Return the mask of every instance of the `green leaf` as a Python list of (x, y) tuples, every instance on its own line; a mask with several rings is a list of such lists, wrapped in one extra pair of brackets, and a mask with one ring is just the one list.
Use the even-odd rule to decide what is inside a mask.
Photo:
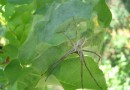
[(11, 85), (12, 85), (17, 81), (19, 76), (22, 69), (22, 67), (21, 67), (18, 59), (14, 59), (16, 60), (12, 60), (10, 64), (7, 65), (4, 71), (6, 76), (8, 79)]
[(22, 16), (21, 17), (22, 21), (24, 24), (29, 23), (32, 21), (32, 12), (24, 12)]
[(99, 1), (95, 7), (95, 11), (96, 11), (98, 16), (99, 24), (104, 27), (108, 27), (109, 26), (112, 19), (112, 15), (109, 8), (108, 7), (105, 2), (105, 0), (99, 0)]
[(8, 25), (11, 30), (15, 30), (18, 26), (22, 24), (23, 25), (28, 24), (26, 23), (30, 23), (31, 25), (32, 16), (32, 12), (34, 9), (34, 8), (33, 4), (28, 4), (30, 5), (22, 5), (18, 7), (15, 7), (14, 13), (13, 14), (8, 22)]
[(63, 1), (59, 0), (36, 0), (36, 9), (35, 14), (39, 14), (46, 15), (44, 14), (48, 13), (48, 9), (54, 4), (59, 4), (59, 5), (64, 2), (68, 0), (61, 0)]
[(13, 33), (17, 39), (20, 43), (21, 44), (25, 41), (29, 33), (29, 32), (31, 29), (32, 22), (33, 16), (32, 11), (33, 13), (34, 8), (33, 4), (28, 4), (30, 5), (22, 5), (18, 7), (15, 7), (14, 12), (10, 19), (8, 21), (7, 26), (8, 26), (10, 31), (13, 32)]
[[(81, 78), (80, 73), (81, 75), (80, 67), (81, 69), (80, 64), (81, 66), (79, 58), (71, 58), (69, 59), (68, 59), (63, 62), (62, 63), (62, 64), (58, 66), (56, 70), (53, 71), (55, 71), (54, 74), (61, 83), (65, 90), (73, 90), (81, 88)], [(83, 74), (83, 82), (84, 88), (88, 89), (101, 90), (101, 89), (102, 88), (102, 90), (107, 90), (107, 88), (106, 84), (105, 79), (102, 72), (98, 67), (98, 66), (94, 61), (93, 59), (89, 57), (85, 57), (85, 60), (87, 65), (91, 72), (93, 76), (97, 82), (99, 84), (101, 88), (98, 87), (98, 85), (97, 85), (92, 77), (88, 71), (85, 67), (84, 65)]]
[[(67, 29), (67, 28), (69, 24), (69, 23), (74, 22), (73, 19), (74, 18), (76, 18), (76, 22), (78, 18), (79, 20), (83, 19), (85, 20), (87, 19), (91, 19), (93, 12), (94, 4), (90, 4), (90, 2), (89, 1), (85, 3), (81, 2), (83, 1), (76, 0), (72, 0), (62, 4), (57, 8), (56, 9), (57, 5), (54, 5), (51, 11), (52, 11), (50, 17), (49, 16), (49, 21), (44, 21), (46, 20), (40, 21), (38, 22), (33, 29), (33, 32), (29, 35), (32, 35), (28, 38), (34, 38), (34, 33), (36, 37), (37, 36), (38, 36), (37, 39), (41, 41), (39, 42), (45, 42), (54, 46), (58, 45), (68, 40), (66, 39), (65, 35), (62, 34), (64, 33), (57, 33), (59, 32)], [(72, 30), (73, 32), (75, 28), (69, 27), (69, 29), (72, 28), (71, 32)], [(32, 39), (28, 39), (30, 40), (31, 43), (32, 41)], [(82, 11), (83, 9), (84, 11)], [(60, 31), (59, 29), (60, 27)], [(84, 9), (85, 7), (85, 10)], [(70, 33), (70, 30), (69, 31)]]
[(47, 81), (45, 81), (45, 77), (41, 77), (41, 78), (37, 84), (36, 88), (41, 88), (41, 90), (55, 90), (59, 89), (62, 90), (64, 88), (62, 88), (60, 83), (56, 78), (54, 75), (50, 75), (50, 76)]
[[(33, 27), (33, 29), (30, 34), (27, 40), (22, 47), (20, 51), (20, 57), (22, 58), (24, 58), (20, 61), (29, 60), (30, 56), (31, 57), (35, 55), (33, 53), (37, 52), (36, 49), (37, 45), (42, 42), (48, 44), (52, 45), (53, 46), (59, 45), (64, 42), (69, 41), (66, 36), (62, 33), (57, 33), (60, 32), (65, 31), (70, 38), (75, 38), (75, 29), (77, 29), (78, 28), (72, 25), (75, 23), (79, 23), (84, 21), (85, 23), (85, 20), (89, 20), (90, 21), (92, 17), (93, 13), (94, 6), (97, 2), (92, 3), (92, 1), (86, 1), (85, 3), (81, 1), (77, 0), (71, 0), (73, 1), (69, 1), (62, 4), (58, 7), (57, 6), (58, 5), (54, 5), (51, 11), (52, 11), (50, 16), (49, 19), (50, 19), (49, 21), (43, 18), (41, 18), (41, 20), (31, 27)], [(79, 32), (79, 36), (82, 33), (83, 33), (84, 30), (82, 30), (82, 32)], [(72, 26), (68, 27), (71, 22), (71, 24)], [(75, 21), (72, 19), (75, 18)], [(53, 8), (57, 7), (56, 9)], [(80, 29), (78, 30), (81, 31)], [(89, 23), (88, 21), (87, 23)], [(29, 50), (29, 54), (28, 52)]]
[[(100, 53), (100, 49), (101, 50), (104, 39), (103, 37), (105, 36), (105, 32), (106, 32), (104, 28), (96, 28), (99, 29), (99, 32), (91, 34), (91, 37), (87, 39), (89, 40), (87, 40), (85, 46), (86, 44), (86, 48), (92, 51)], [(95, 29), (95, 31), (96, 31), (96, 30)], [(97, 31), (98, 31), (98, 30), (97, 29)]]
[(13, 10), (15, 9), (14, 5), (13, 5), (9, 3), (7, 3), (5, 7), (5, 10), (4, 15), (7, 20), (9, 20), (15, 11)]
[(0, 69), (0, 87), (4, 86), (6, 84), (7, 78), (5, 76), (4, 70)]
[(0, 0), (0, 4), (3, 5), (7, 4), (6, 3), (6, 0)]
[(36, 0), (36, 9), (35, 14), (45, 14), (47, 11), (48, 10), (47, 7), (51, 6), (52, 2), (55, 2), (52, 0)]
[(7, 45), (3, 48), (3, 52), (8, 56), (12, 58), (17, 58), (18, 56), (18, 48), (17, 47), (10, 44), (8, 45)]
[(21, 4), (19, 5), (24, 4), (28, 4), (32, 2), (34, 0), (8, 0), (6, 1), (12, 4)]
[(6, 37), (9, 41), (9, 44), (13, 45), (17, 47), (18, 47), (20, 43), (19, 42), (14, 32), (10, 30), (11, 31), (7, 31), (5, 34), (5, 39)]
[(16, 81), (13, 86), (8, 89), (10, 90), (18, 90), (17, 83)]
[(18, 84), (18, 88), (24, 90), (32, 90), (30, 89), (35, 90), (39, 90), (37, 89), (36, 89), (36, 85), (40, 78), (40, 75), (36, 73), (38, 72), (34, 71), (32, 67), (31, 68), (31, 64), (30, 66), (28, 65), (24, 65), (21, 72), (19, 76)]

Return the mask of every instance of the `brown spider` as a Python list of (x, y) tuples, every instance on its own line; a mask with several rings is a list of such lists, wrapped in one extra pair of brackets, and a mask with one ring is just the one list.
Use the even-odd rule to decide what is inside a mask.
[[(92, 51), (88, 50), (84, 50), (83, 48), (86, 42), (86, 39), (84, 38), (82, 38), (79, 40), (74, 44), (72, 42), (72, 40), (71, 43), (73, 46), (72, 49), (71, 49), (67, 52), (58, 60), (51, 65), (50, 66), (45, 73), (40, 76), (44, 76), (42, 75), (47, 74), (47, 76), (45, 80), (45, 82), (52, 73), (55, 68), (66, 59), (69, 55), (74, 53), (78, 55), (80, 58), (81, 68), (80, 72), (81, 70), (81, 77), (80, 75), (81, 80), (81, 84), (82, 90), (84, 86), (83, 85), (83, 64), (88, 71), (90, 75), (93, 79), (97, 86), (102, 90), (102, 88), (98, 83), (92, 74), (85, 61), (84, 54), (84, 52), (88, 52), (94, 54), (99, 57), (98, 63), (100, 59), (100, 55), (99, 55), (96, 53)], [(71, 40), (65, 33), (62, 33), (70, 40)], [(77, 30), (76, 33), (77, 35)], [(74, 18), (73, 19), (74, 21)], [(76, 25), (76, 22), (75, 23)]]

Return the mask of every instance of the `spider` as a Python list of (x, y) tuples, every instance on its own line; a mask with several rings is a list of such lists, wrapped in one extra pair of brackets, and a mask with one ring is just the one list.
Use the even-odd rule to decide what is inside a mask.
[[(64, 33), (66, 32), (62, 32), (67, 38), (68, 39), (70, 40), (72, 47), (72, 49), (71, 49), (67, 52), (61, 57), (59, 57), (61, 58), (49, 66), (49, 68), (40, 76), (44, 76), (42, 75), (47, 74), (47, 76), (45, 80), (45, 82), (52, 73), (56, 67), (66, 59), (69, 55), (74, 53), (78, 55), (80, 58), (81, 67), (80, 72), (81, 72), (80, 76), (81, 80), (81, 88), (83, 89), (84, 88), (83, 83), (83, 64), (88, 71), (90, 75), (98, 87), (102, 90), (102, 88), (98, 83), (95, 78), (92, 74), (85, 61), (84, 54), (84, 52), (86, 52), (94, 54), (97, 56), (98, 56), (99, 60), (98, 58), (98, 63), (100, 60), (100, 55), (99, 55), (95, 52), (88, 50), (84, 50), (83, 48), (86, 42), (86, 38), (83, 37), (79, 39), (76, 43), (72, 42), (70, 38)], [(73, 20), (75, 24), (76, 26), (77, 24), (75, 20), (73, 16)], [(76, 31), (76, 39), (77, 37), (77, 29)]]

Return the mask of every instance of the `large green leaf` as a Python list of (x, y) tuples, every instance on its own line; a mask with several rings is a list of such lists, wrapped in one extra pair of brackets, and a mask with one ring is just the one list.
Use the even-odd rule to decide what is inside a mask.
[[(80, 64), (81, 66), (79, 58), (71, 58), (69, 59), (68, 59), (63, 62), (61, 62), (63, 63), (58, 66), (60, 67), (56, 69), (54, 73), (54, 74), (61, 83), (65, 90), (73, 90), (81, 88), (81, 80), (80, 73), (81, 75), (80, 69), (81, 71), (80, 67), (81, 69)], [(100, 86), (99, 88), (98, 85), (97, 85), (92, 77), (88, 71), (85, 67), (84, 65), (83, 76), (83, 82), (84, 88), (88, 89), (101, 90), (102, 87), (102, 90), (107, 90), (107, 88), (104, 77), (102, 72), (98, 67), (98, 66), (94, 61), (93, 59), (89, 57), (85, 57), (85, 62), (86, 60), (87, 65), (91, 72), (93, 76), (97, 82)]]
[[(88, 4), (91, 2), (88, 2), (84, 3), (78, 0), (73, 0), (62, 4), (57, 8), (56, 9), (57, 5), (54, 5), (51, 16), (49, 17), (49, 21), (48, 21), (45, 23), (44, 21), (42, 22), (37, 23), (40, 24), (36, 27), (37, 29), (36, 31), (34, 27), (34, 32), (32, 33), (35, 33), (40, 32), (38, 36), (40, 37), (38, 39), (42, 42), (46, 42), (53, 45), (58, 45), (64, 42), (65, 40), (66, 42), (66, 37), (62, 34), (57, 33), (64, 30), (63, 29), (65, 30), (68, 26), (67, 25), (72, 22), (75, 22), (71, 20), (73, 19), (73, 17), (79, 18), (80, 20), (80, 18), (89, 19), (92, 17), (92, 12), (93, 14), (92, 10), (94, 7), (94, 5), (92, 4)], [(66, 23), (66, 21), (68, 21), (67, 24), (64, 24), (66, 25), (61, 27), (63, 27), (62, 30), (59, 30), (58, 28), (65, 23)], [(82, 10), (85, 8), (85, 9), (83, 12)], [(71, 29), (73, 30), (76, 28)], [(40, 27), (41, 26), (43, 27)], [(33, 35), (32, 36), (33, 38)]]
[[(41, 40), (43, 41), (44, 39), (44, 41), (54, 45), (57, 45), (63, 42), (64, 40), (63, 35), (58, 33), (58, 32), (65, 31), (69, 25), (69, 23), (73, 22), (75, 22), (71, 20), (74, 18), (81, 18), (90, 19), (92, 17), (92, 13), (93, 5), (90, 5), (89, 2), (85, 3), (82, 2), (78, 0), (74, 0), (67, 2), (60, 5), (58, 8), (54, 9), (50, 18), (50, 20), (44, 29), (43, 33), (40, 34), (43, 34), (39, 36), (44, 36), (39, 38), (46, 38)], [(63, 25), (61, 29), (62, 30), (57, 29), (62, 25)], [(66, 21), (68, 21), (67, 24), (65, 24), (65, 26), (62, 24), (66, 23)], [(73, 31), (75, 28), (72, 29), (72, 30)], [(81, 10), (84, 9), (84, 11)], [(51, 29), (51, 33), (50, 31)]]
[(105, 2), (105, 0), (99, 0), (99, 1), (95, 7), (95, 11), (96, 11), (98, 15), (98, 19), (101, 26), (102, 25), (104, 27), (108, 27), (111, 21), (112, 17), (112, 15), (108, 7)]
[[(39, 32), (39, 40), (41, 40), (41, 42), (46, 42), (53, 45), (58, 45), (64, 42), (65, 40), (66, 42), (65, 36), (62, 34), (57, 32), (62, 32), (68, 30), (66, 29), (71, 29), (68, 32), (74, 31), (76, 29), (76, 25), (74, 28), (68, 26), (72, 22), (76, 22), (78, 23), (83, 21), (84, 20), (92, 20), (94, 15), (95, 14), (93, 10), (95, 9), (95, 4), (96, 6), (97, 2), (87, 1), (85, 3), (81, 1), (77, 0), (71, 0), (73, 1), (66, 2), (62, 4), (57, 8), (56, 7), (58, 6), (54, 5), (52, 12), (52, 13), (49, 19), (50, 19), (45, 25), (44, 27), (40, 28), (37, 31), (41, 31), (39, 30), (42, 29), (41, 32), (40, 34)], [(107, 22), (108, 22), (109, 19), (109, 21), (112, 19), (108, 18), (107, 19), (107, 21), (105, 19), (107, 18), (101, 17), (103, 16), (98, 15), (98, 17), (100, 17), (104, 20)], [(108, 11), (107, 13), (109, 14), (110, 13), (107, 9), (104, 11)], [(107, 7), (105, 4), (104, 7)], [(75, 21), (72, 19), (75, 18)], [(97, 8), (101, 9), (100, 7)], [(60, 31), (59, 29), (60, 27)], [(87, 29), (87, 26), (86, 27)], [(35, 29), (34, 30), (36, 31)]]
[[(38, 22), (34, 25), (33, 26), (33, 30), (31, 31), (29, 36), (27, 40), (22, 47), (20, 51), (20, 58), (24, 58), (20, 60), (22, 61), (25, 60), (29, 60), (30, 57), (34, 56), (34, 53), (37, 52), (36, 49), (37, 45), (40, 45), (38, 44), (43, 43), (43, 47), (45, 43), (46, 44), (51, 44), (49, 45), (54, 46), (59, 45), (64, 42), (69, 41), (64, 34), (59, 32), (65, 31), (68, 35), (71, 38), (75, 38), (75, 32), (77, 27), (74, 26), (76, 20), (76, 22), (80, 22), (84, 21), (88, 19), (91, 19), (93, 13), (93, 9), (95, 4), (95, 1), (92, 5), (91, 1), (84, 2), (77, 0), (71, 0), (73, 1), (69, 1), (62, 4), (58, 7), (57, 5), (54, 5), (50, 7), (51, 13), (49, 19), (49, 21), (44, 18), (43, 18)], [(75, 22), (73, 19), (73, 18), (75, 18)], [(71, 24), (71, 26), (68, 25)], [(42, 54), (42, 51), (41, 52)]]

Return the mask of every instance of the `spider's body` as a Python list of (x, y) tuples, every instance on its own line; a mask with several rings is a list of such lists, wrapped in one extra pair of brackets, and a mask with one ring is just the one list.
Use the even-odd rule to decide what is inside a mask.
[(85, 39), (80, 39), (80, 40), (76, 42), (78, 43), (74, 44), (74, 47), (73, 47), (75, 51), (75, 52), (79, 54), (79, 53), (82, 49), (83, 46), (85, 42)]

